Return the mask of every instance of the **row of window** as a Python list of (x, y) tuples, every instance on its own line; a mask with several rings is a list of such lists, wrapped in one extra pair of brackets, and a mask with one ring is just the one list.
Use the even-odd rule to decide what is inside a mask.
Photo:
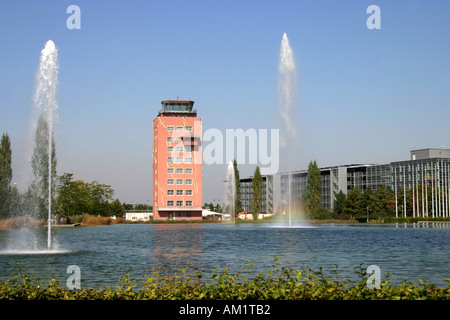
[[(175, 202), (175, 201), (171, 200), (167, 201), (167, 206), (169, 207), (173, 207)], [(183, 205), (183, 201), (176, 201), (176, 206), (177, 207), (182, 207)], [(192, 201), (185, 201), (185, 206), (188, 207), (192, 207)]]
[(181, 142), (181, 138), (179, 137), (167, 137), (167, 142), (169, 143), (174, 142), (176, 141), (177, 143)]
[(177, 153), (190, 152), (194, 151), (193, 150), (192, 146), (184, 146), (184, 149), (183, 146), (177, 146), (175, 149), (174, 146), (168, 146), (167, 148), (167, 152), (173, 152), (175, 151)]
[(192, 126), (185, 126), (187, 127), (180, 126), (176, 126), (176, 129), (175, 126), (167, 126), (167, 131), (175, 131), (175, 130), (180, 132), (185, 131), (191, 131), (193, 130)]
[(130, 219), (133, 221), (148, 221), (149, 219), (148, 215), (147, 217), (136, 217), (134, 216)]
[[(192, 217), (192, 212), (190, 211), (186, 211), (186, 217), (188, 218)], [(182, 218), (183, 216), (183, 212), (177, 212), (176, 215), (177, 218)]]
[[(191, 157), (185, 157), (187, 158), (180, 157), (176, 157), (176, 161), (177, 164), (181, 164), (185, 163), (188, 164), (192, 164), (193, 162), (193, 158)], [(174, 159), (175, 157), (167, 157), (167, 163), (174, 163)]]
[[(191, 174), (193, 173), (193, 169), (191, 168), (176, 168), (176, 174), (183, 174), (183, 173), (187, 174)], [(167, 168), (167, 174), (173, 174), (175, 173), (175, 169), (173, 168)]]
[[(176, 185), (184, 185), (182, 184), (188, 185), (192, 185), (193, 183), (193, 179), (176, 179)], [(167, 185), (174, 185), (175, 181), (175, 179), (167, 179)]]
[[(193, 192), (192, 190), (176, 190), (176, 195), (179, 196), (183, 196), (183, 192), (185, 196), (192, 196)], [(170, 196), (171, 196), (175, 195), (175, 191), (171, 189), (169, 190), (167, 190), (167, 195)]]
[[(181, 137), (179, 136), (170, 136), (166, 138), (166, 142), (168, 143), (172, 143), (175, 142), (180, 143), (181, 141)], [(191, 144), (195, 142), (195, 138), (193, 137), (184, 137), (183, 140), (186, 143), (191, 143)]]

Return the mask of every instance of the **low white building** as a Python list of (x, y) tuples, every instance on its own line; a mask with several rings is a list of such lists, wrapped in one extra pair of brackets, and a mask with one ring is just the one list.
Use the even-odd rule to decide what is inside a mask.
[(125, 219), (125, 220), (130, 221), (136, 221), (134, 222), (141, 221), (148, 221), (151, 219), (152, 213), (153, 212), (126, 212)]
[(205, 219), (212, 219), (217, 218), (222, 219), (223, 217), (222, 213), (218, 213), (210, 210), (208, 209), (202, 209), (202, 218)]

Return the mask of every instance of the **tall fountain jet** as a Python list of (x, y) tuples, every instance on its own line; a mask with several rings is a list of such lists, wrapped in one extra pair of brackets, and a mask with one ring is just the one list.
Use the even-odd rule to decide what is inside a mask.
[(296, 101), (298, 93), (296, 64), (294, 59), (294, 55), (287, 36), (285, 32), (282, 38), (279, 58), (278, 75), (278, 107), (282, 122), (280, 130), (280, 151), (282, 152), (285, 163), (283, 164), (284, 168), (282, 168), (288, 172), (288, 193), (285, 197), (284, 202), (288, 211), (289, 226), (292, 224), (292, 198), (291, 184), (292, 159), (293, 157), (292, 152), (296, 138), (296, 129), (295, 124), (293, 121), (294, 118)]
[(231, 221), (234, 225), (235, 221), (235, 201), (236, 187), (236, 183), (233, 163), (234, 162), (230, 161), (227, 168), (226, 182), (225, 195), (224, 211), (226, 212), (230, 212), (231, 217)]
[(57, 78), (59, 69), (58, 60), (58, 51), (53, 41), (52, 40), (48, 40), (41, 52), (39, 68), (36, 74), (36, 85), (34, 99), (34, 104), (36, 109), (41, 111), (43, 115), (44, 115), (48, 125), (48, 177), (48, 228), (47, 245), (49, 250), (51, 247), (51, 219), (52, 197), (52, 165), (53, 161), (52, 157), (53, 149), (53, 125), (57, 110), (58, 110), (58, 103), (56, 99), (56, 90), (58, 82)]

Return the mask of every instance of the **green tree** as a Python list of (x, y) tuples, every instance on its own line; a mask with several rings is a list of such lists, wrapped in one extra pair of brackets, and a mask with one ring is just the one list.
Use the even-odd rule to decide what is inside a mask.
[(152, 206), (151, 206), (147, 204), (136, 204), (134, 207), (135, 210), (152, 210)]
[(235, 213), (236, 217), (241, 211), (242, 213), (241, 199), (240, 182), (239, 171), (237, 167), (237, 162), (235, 158), (233, 161), (234, 172), (235, 178)]
[(321, 201), (321, 178), (320, 171), (315, 160), (309, 163), (308, 167), (306, 187), (305, 191), (302, 195), (302, 201), (305, 208), (308, 213), (313, 214), (320, 210), (322, 208)]
[(123, 206), (126, 211), (131, 210), (133, 210), (133, 204), (123, 203)]
[(365, 189), (363, 193), (361, 194), (360, 203), (361, 210), (366, 213), (374, 213), (379, 211), (379, 207), (380, 203), (376, 200), (378, 200), (375, 194), (370, 187)]
[(258, 219), (262, 204), (263, 194), (263, 179), (261, 175), (259, 166), (257, 166), (255, 170), (254, 175), (252, 179), (252, 211), (253, 219), (256, 220)]
[(88, 213), (101, 215), (102, 216), (111, 216), (112, 214), (110, 208), (109, 201), (111, 200), (114, 193), (113, 189), (109, 185), (101, 184), (96, 181), (90, 182), (92, 183), (87, 183), (87, 187), (89, 191), (89, 197), (91, 201)]
[[(32, 169), (34, 177), (30, 187), (30, 195), (32, 198), (31, 207), (31, 214), (40, 219), (45, 219), (48, 214), (49, 186), (49, 179), (53, 179), (51, 181), (52, 190), (51, 192), (52, 198), (52, 202), (54, 205), (57, 178), (56, 171), (56, 155), (54, 139), (51, 136), (51, 154), (49, 154), (49, 136), (50, 134), (48, 122), (42, 113), (38, 119), (35, 136), (35, 146), (31, 162)], [(49, 157), (51, 160), (51, 173), (49, 176)]]
[(76, 193), (75, 186), (72, 180), (73, 174), (69, 173), (66, 173), (58, 178), (58, 192), (57, 209), (57, 213), (64, 216), (67, 216), (72, 213), (77, 211), (78, 203), (77, 198), (75, 194)]
[(111, 204), (111, 214), (117, 217), (122, 217), (125, 213), (125, 209), (119, 200), (120, 199), (115, 199)]
[[(378, 212), (382, 214), (384, 216), (394, 215), (395, 213), (395, 194), (390, 187), (387, 187), (383, 185), (379, 185), (374, 194), (375, 200), (377, 204), (376, 207)], [(419, 191), (421, 194), (421, 189)]]
[(110, 201), (114, 193), (113, 189), (109, 185), (101, 184), (96, 181), (89, 183), (87, 183), (82, 180), (73, 180), (73, 174), (69, 173), (66, 173), (59, 178), (58, 191), (58, 198), (57, 202), (59, 215), (68, 216), (79, 214), (86, 213), (104, 216), (110, 216), (114, 214)]
[(204, 204), (204, 208), (206, 208), (212, 211), (216, 210), (215, 209), (215, 207), (213, 203), (212, 202), (210, 203), (205, 202)]
[(346, 194), (341, 190), (335, 195), (334, 205), (333, 203), (333, 209), (336, 214), (341, 215), (344, 211), (345, 206), (347, 198)]
[(58, 191), (57, 210), (58, 214), (64, 216), (68, 216), (85, 213), (88, 213), (91, 201), (89, 190), (85, 182), (81, 180), (73, 180), (73, 173), (66, 173), (59, 177)]
[(0, 145), (0, 218), (8, 218), (11, 214), (10, 209), (11, 211), (12, 199), (11, 197), (12, 193), (11, 187), (12, 173), (12, 156), (11, 145), (9, 137), (7, 133), (4, 133), (1, 138)]
[(352, 188), (347, 195), (347, 201), (346, 201), (343, 213), (346, 214), (350, 215), (352, 217), (362, 213), (361, 206), (361, 196), (360, 191), (356, 188)]

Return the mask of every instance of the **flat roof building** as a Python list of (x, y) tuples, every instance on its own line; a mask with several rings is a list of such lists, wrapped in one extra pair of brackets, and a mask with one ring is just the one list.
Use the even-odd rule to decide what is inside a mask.
[(125, 216), (125, 220), (130, 221), (136, 222), (141, 221), (149, 221), (152, 215), (152, 213), (150, 212), (126, 212)]
[[(344, 165), (320, 168), (321, 176), (321, 205), (328, 210), (332, 210), (336, 194), (340, 191), (346, 194), (355, 187), (362, 193), (369, 187), (374, 191), (380, 186), (388, 187), (396, 193), (396, 214), (405, 216), (422, 217), (450, 217), (450, 149), (436, 149), (430, 148), (411, 151), (411, 160), (399, 161), (382, 164), (360, 164)], [(307, 170), (303, 170), (263, 176), (264, 182), (264, 195), (260, 213), (275, 213), (286, 210), (289, 178), (291, 176), (291, 194), (294, 205), (300, 202), (307, 183)], [(241, 195), (241, 206), (251, 214), (251, 205), (252, 191), (251, 178), (240, 179)], [(411, 212), (406, 212), (406, 206), (401, 203), (405, 197), (406, 190), (411, 190), (413, 197), (413, 204)], [(428, 185), (433, 192), (426, 192)]]
[(193, 109), (194, 101), (186, 100), (166, 100), (161, 102), (162, 107), (157, 116), (153, 121), (153, 220), (202, 220), (202, 147), (201, 143), (202, 131), (202, 119), (197, 116), (197, 112)]
[(425, 149), (413, 150), (410, 151), (411, 155), (411, 160), (419, 160), (435, 158), (450, 158), (450, 149), (445, 149), (444, 145), (443, 147), (439, 148), (429, 148)]

